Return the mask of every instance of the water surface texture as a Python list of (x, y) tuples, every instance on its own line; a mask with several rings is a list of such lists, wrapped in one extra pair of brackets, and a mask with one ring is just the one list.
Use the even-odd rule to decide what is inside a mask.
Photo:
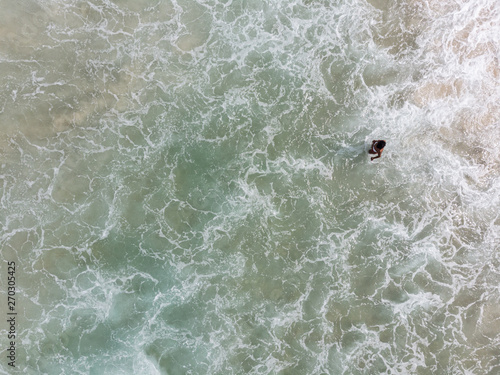
[[(0, 152), (1, 342), (0, 374), (278, 374), (282, 375), (367, 374), (500, 374), (500, 2), (494, 0), (67, 0), (0, 0)], [(7, 365), (7, 261), (16, 261), (17, 352), (15, 370)], [(367, 151), (373, 138), (388, 141), (382, 158), (371, 162)]]

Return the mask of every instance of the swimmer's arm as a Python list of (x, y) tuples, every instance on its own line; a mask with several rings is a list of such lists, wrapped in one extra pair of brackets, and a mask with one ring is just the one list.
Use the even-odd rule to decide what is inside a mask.
[(373, 161), (373, 160), (381, 157), (382, 150), (379, 150), (377, 156), (375, 157), (371, 157), (371, 161)]

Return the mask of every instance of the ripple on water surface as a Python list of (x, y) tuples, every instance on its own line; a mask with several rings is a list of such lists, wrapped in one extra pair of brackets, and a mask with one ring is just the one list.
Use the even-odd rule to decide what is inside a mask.
[[(495, 39), (500, 25), (498, 4), (491, 0), (458, 3), (445, 1), (357, 2), (294, 1), (290, 3), (230, 1), (58, 1), (6, 3), (0, 18), (0, 76), (5, 87), (0, 95), (0, 122), (4, 136), (0, 140), (0, 209), (2, 258), (17, 261), (17, 365), (24, 373), (267, 374), (440, 374), (495, 373), (499, 371), (498, 250), (500, 246), (499, 104), (499, 66)], [(371, 163), (365, 150), (374, 138), (389, 141), (382, 158)]]

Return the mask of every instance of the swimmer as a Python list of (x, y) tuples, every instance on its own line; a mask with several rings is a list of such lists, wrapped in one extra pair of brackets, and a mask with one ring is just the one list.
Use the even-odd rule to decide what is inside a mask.
[(387, 143), (383, 140), (373, 140), (371, 149), (367, 152), (370, 154), (377, 154), (377, 156), (375, 157), (371, 157), (371, 161), (373, 161), (375, 159), (380, 158), (383, 150), (386, 144)]

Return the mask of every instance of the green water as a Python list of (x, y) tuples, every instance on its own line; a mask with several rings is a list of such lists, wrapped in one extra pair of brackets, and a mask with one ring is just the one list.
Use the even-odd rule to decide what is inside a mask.
[[(473, 3), (356, 1), (73, 1), (3, 2), (0, 18), (0, 127), (0, 148), (1, 344), (0, 374), (497, 374), (500, 370), (499, 290), (500, 202), (498, 88), (500, 74), (493, 36), (500, 28), (498, 5), (488, 0)], [(7, 262), (16, 262), (16, 300), (15, 367), (8, 361)], [(382, 158), (371, 162), (367, 151), (373, 138), (388, 140)]]

